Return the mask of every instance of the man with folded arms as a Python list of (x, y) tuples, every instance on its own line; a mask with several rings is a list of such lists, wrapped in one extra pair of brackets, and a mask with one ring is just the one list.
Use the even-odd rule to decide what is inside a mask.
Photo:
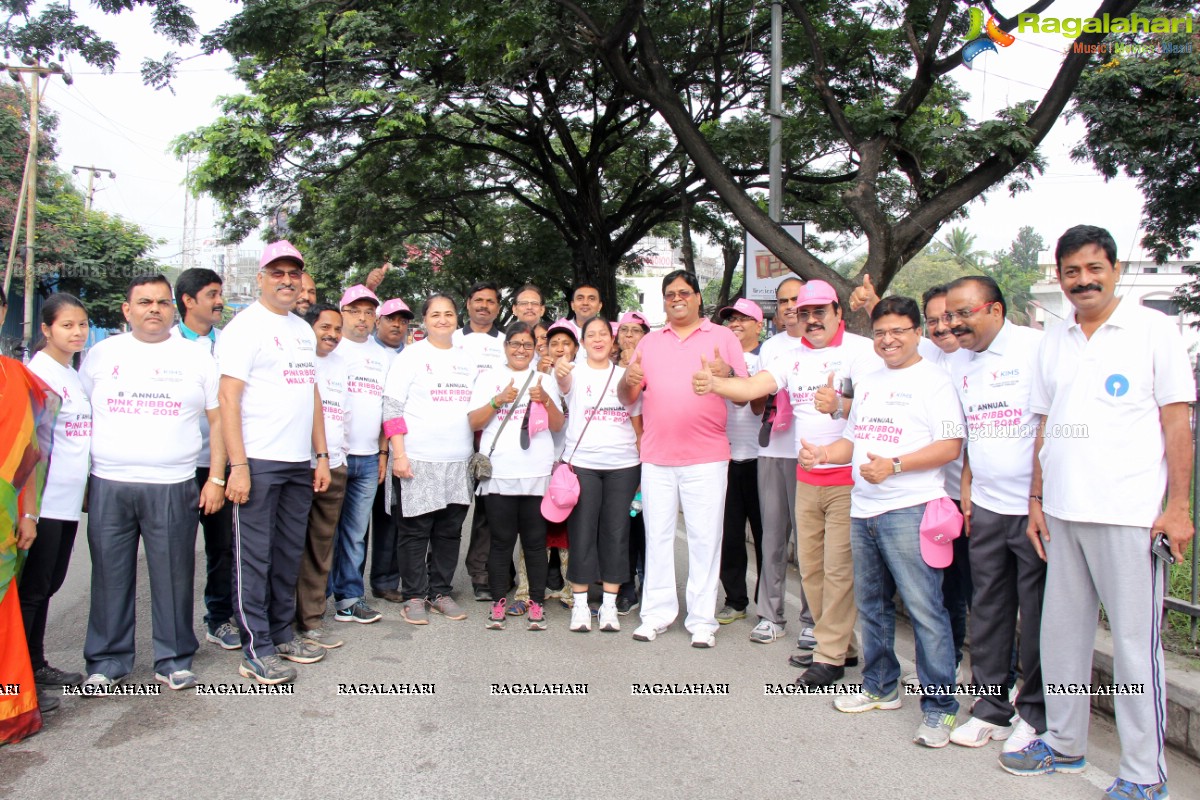
[[(297, 672), (279, 659), (308, 664), (323, 659), (326, 651), (293, 635), (297, 578), (313, 494), (328, 489), (330, 477), (321, 401), (316, 382), (316, 339), (310, 326), (290, 312), (300, 290), (304, 258), (289, 242), (282, 240), (266, 246), (258, 275), (259, 299), (235, 317), (225, 329), (218, 350), (222, 430), (229, 452), (230, 473), (225, 497), (234, 503), (235, 610), (243, 635), (243, 660), (239, 668), (240, 675), (269, 685), (294, 680)], [(309, 465), (314, 452), (317, 463), (315, 470)]]
[[(139, 537), (144, 542), (151, 589), (155, 679), (177, 690), (197, 684), (191, 665), (198, 643), (193, 630), (193, 590), (197, 510), (213, 515), (224, 502), (219, 476), (224, 474), (225, 454), (217, 412), (218, 377), (214, 360), (193, 344), (170, 334), (175, 311), (171, 285), (161, 274), (134, 278), (122, 307), (131, 332), (105, 339), (92, 348), (79, 375), (92, 403), (93, 424), (88, 536), (92, 567), (91, 601), (85, 650), (88, 674), (83, 690), (100, 692), (117, 684), (134, 666), (136, 569)], [(204, 415), (211, 425), (209, 481), (199, 490), (194, 477), (201, 444), (200, 418)], [(151, 459), (137, 442), (153, 448)]]
[[(1115, 240), (1103, 227), (1080, 225), (1067, 230), (1056, 244), (1055, 257), (1059, 285), (1076, 312), (1043, 337), (1029, 403), (1039, 422), (1029, 495), (1029, 538), (1047, 566), (1040, 646), (1044, 687), (1090, 683), (1098, 607), (1103, 603), (1112, 631), (1115, 682), (1145, 687), (1144, 693), (1118, 695), (1114, 700), (1122, 756), (1108, 798), (1163, 800), (1168, 797), (1165, 751), (1166, 713), (1165, 674), (1160, 630), (1166, 569), (1151, 550), (1160, 535), (1177, 561), (1194, 535), (1189, 513), (1193, 452), (1188, 403), (1197, 398), (1186, 349), (1174, 320), (1115, 293), (1121, 270)], [(1090, 709), (1089, 696), (1046, 693), (1046, 732), (1019, 752), (1000, 754), (1001, 767), (1021, 776), (1084, 770)]]
[(1007, 306), (998, 285), (988, 276), (970, 276), (953, 281), (947, 289), (944, 318), (968, 359), (955, 363), (952, 378), (966, 417), (968, 450), (962, 483), (961, 505), (968, 522), (970, 567), (975, 596), (969, 621), (973, 682), (979, 686), (1004, 685), (1009, 681), (1019, 618), (1021, 670), (1024, 680), (1016, 705), (1021, 717), (1014, 731), (1011, 721), (1015, 711), (1006, 691), (996, 696), (982, 695), (972, 708), (972, 719), (953, 730), (952, 743), (978, 748), (992, 739), (1005, 741), (1004, 752), (1019, 751), (1046, 728), (1039, 648), (1045, 568), (1028, 538), (1028, 493), (1035, 435), (1029, 401), (1042, 333), (1006, 321)]
[(375, 327), (378, 298), (362, 284), (346, 289), (340, 303), (343, 335), (336, 352), (346, 368), (345, 401), (348, 417), (345, 426), (351, 446), (346, 461), (347, 481), (337, 531), (330, 587), (334, 600), (336, 621), (368, 624), (378, 621), (382, 615), (366, 603), (363, 573), (366, 557), (366, 540), (371, 508), (386, 468), (387, 456), (382, 435), (382, 399), (383, 385), (391, 360), (387, 352), (370, 336)]

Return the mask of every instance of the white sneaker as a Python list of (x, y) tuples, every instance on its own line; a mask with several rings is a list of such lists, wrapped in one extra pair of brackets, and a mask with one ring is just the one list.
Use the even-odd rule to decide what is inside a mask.
[(716, 640), (715, 633), (703, 631), (694, 633), (691, 638), (691, 646), (695, 648), (713, 648), (716, 644)]
[(572, 606), (571, 619), (569, 629), (574, 632), (590, 632), (591, 628), (591, 612), (588, 604), (579, 603)]
[(778, 640), (783, 634), (783, 628), (766, 619), (761, 619), (750, 634), (750, 640), (755, 643), (768, 644)]
[(1017, 752), (1023, 749), (1040, 736), (1031, 725), (1018, 717), (1016, 725), (1004, 745), (1002, 752)]
[(156, 673), (154, 677), (157, 682), (165, 684), (171, 689), (176, 691), (195, 687), (197, 683), (196, 675), (191, 670), (178, 670), (168, 674)]
[[(915, 690), (920, 688), (921, 684), (917, 673), (914, 669), (914, 671), (904, 674), (901, 680), (901, 683), (910, 687)], [(955, 678), (956, 684), (965, 685), (970, 682), (971, 676), (967, 671), (963, 664), (960, 662), (956, 669)]]
[(964, 724), (956, 727), (950, 734), (950, 742), (960, 746), (976, 748), (986, 745), (990, 740), (1001, 741), (1008, 739), (1013, 731), (1012, 726), (1000, 726), (972, 717)]
[(890, 695), (882, 696), (872, 694), (864, 690), (851, 695), (837, 695), (834, 700), (834, 707), (839, 711), (847, 713), (860, 713), (872, 710), (892, 710), (899, 709), (903, 703), (898, 691), (894, 690)]
[(644, 642), (651, 642), (655, 640), (658, 635), (666, 632), (669, 626), (657, 626), (651, 623), (643, 623), (633, 632), (633, 639)]
[(620, 632), (619, 616), (615, 605), (601, 605), (599, 612), (599, 630), (603, 632)]

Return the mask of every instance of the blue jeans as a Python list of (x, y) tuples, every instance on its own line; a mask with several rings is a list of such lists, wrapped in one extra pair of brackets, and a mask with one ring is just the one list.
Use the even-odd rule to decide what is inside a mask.
[(334, 597), (336, 609), (341, 610), (352, 606), (365, 597), (363, 573), (366, 551), (366, 535), (372, 506), (378, 487), (379, 457), (375, 454), (364, 456), (348, 455), (347, 460), (347, 481), (341, 514), (336, 529), (334, 558), (329, 580), (329, 591)]
[[(949, 616), (942, 603), (942, 571), (928, 566), (920, 554), (919, 528), (926, 504), (894, 510), (874, 517), (851, 519), (851, 541), (854, 569), (854, 591), (862, 628), (862, 647), (864, 658), (863, 689), (873, 694), (885, 696), (897, 689), (901, 672), (894, 650), (895, 626), (895, 607), (892, 596), (898, 591), (912, 622), (916, 643), (917, 674), (922, 685), (954, 689), (956, 664)], [(922, 711), (955, 714), (959, 706), (953, 694), (937, 691), (922, 695)]]

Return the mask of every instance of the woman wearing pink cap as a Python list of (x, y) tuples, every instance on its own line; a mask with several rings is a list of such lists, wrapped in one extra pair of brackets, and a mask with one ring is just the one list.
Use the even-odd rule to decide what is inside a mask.
[(573, 467), (579, 482), (579, 498), (568, 519), (569, 547), (568, 577), (574, 593), (570, 630), (590, 632), (591, 621), (587, 598), (588, 585), (602, 580), (604, 593), (599, 615), (600, 630), (614, 632), (620, 629), (616, 601), (619, 585), (629, 577), (629, 510), (640, 479), (640, 459), (631, 414), (616, 396), (625, 371), (610, 360), (614, 340), (609, 322), (600, 315), (587, 320), (580, 329), (586, 360), (582, 362), (560, 359), (555, 370), (559, 388), (567, 399), (569, 420), (564, 457)]
[(520, 538), (529, 580), (528, 629), (541, 631), (546, 628), (543, 609), (547, 569), (546, 546), (546, 524), (539, 507), (547, 488), (555, 454), (551, 431), (561, 430), (564, 420), (555, 383), (534, 369), (536, 341), (533, 327), (519, 320), (507, 327), (504, 347), (507, 363), (502, 367), (485, 371), (476, 379), (468, 417), (472, 430), (483, 430), (479, 452), (488, 454), (492, 464), (492, 477), (481, 481), (476, 492), (483, 497), (491, 529), (488, 578), (494, 603), (486, 625), (489, 629), (504, 629), (509, 571), (515, 542)]

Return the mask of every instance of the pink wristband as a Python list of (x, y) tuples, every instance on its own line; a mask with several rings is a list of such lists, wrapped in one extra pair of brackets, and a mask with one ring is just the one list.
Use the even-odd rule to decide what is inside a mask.
[(403, 416), (384, 421), (383, 425), (383, 429), (385, 436), (390, 437), (396, 435), (405, 435), (409, 432)]

